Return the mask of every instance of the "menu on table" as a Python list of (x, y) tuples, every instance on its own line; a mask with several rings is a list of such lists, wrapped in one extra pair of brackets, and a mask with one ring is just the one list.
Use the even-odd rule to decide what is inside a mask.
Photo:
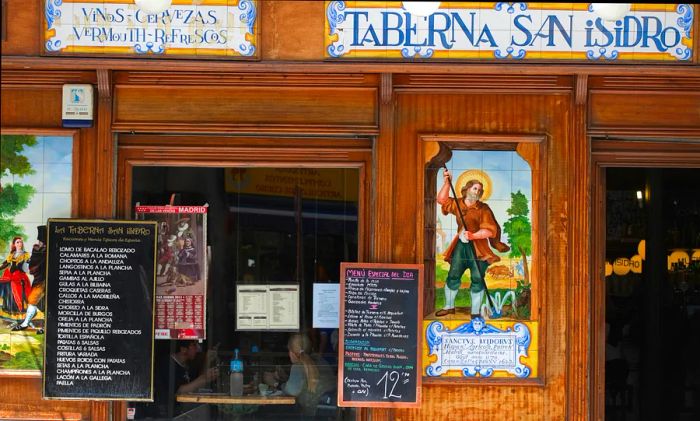
[(421, 377), (420, 358), (420, 326), (422, 319), (423, 265), (363, 263), (341, 263), (341, 319), (340, 324), (338, 406), (386, 407), (418, 407), (420, 403)]
[(48, 224), (46, 303), (46, 332), (43, 394), (45, 398), (70, 399), (152, 400), (152, 381), (156, 232), (156, 222), (49, 219)]

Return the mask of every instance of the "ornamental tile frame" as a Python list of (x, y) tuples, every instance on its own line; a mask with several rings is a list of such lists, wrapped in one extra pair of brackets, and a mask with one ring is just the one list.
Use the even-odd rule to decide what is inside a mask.
[(523, 61), (530, 60), (611, 62), (634, 61), (691, 63), (694, 55), (693, 8), (692, 4), (631, 4), (631, 9), (625, 16), (613, 21), (605, 21), (593, 9), (591, 3), (453, 2), (442, 1), (438, 11), (429, 16), (414, 16), (404, 9), (400, 1), (335, 1), (326, 1), (324, 54), (327, 59), (380, 59), (429, 61), (450, 59), (457, 60), (471, 59), (501, 61)]
[(258, 2), (254, 0), (174, 0), (170, 8), (158, 14), (148, 14), (139, 9), (132, 0), (45, 0), (42, 25), (43, 55), (98, 55), (118, 56), (195, 58), (258, 59)]

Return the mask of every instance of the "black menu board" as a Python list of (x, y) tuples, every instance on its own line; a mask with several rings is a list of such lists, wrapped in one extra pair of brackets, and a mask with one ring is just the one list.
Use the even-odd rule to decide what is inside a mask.
[(365, 263), (341, 263), (341, 311), (339, 355), (338, 406), (384, 407), (418, 407), (420, 403), (421, 378), (420, 341), (420, 326), (422, 321), (423, 265), (408, 265)]
[(132, 221), (100, 221), (57, 219), (48, 219), (46, 303), (46, 331), (43, 393), (45, 398), (72, 399), (152, 400), (152, 373), (156, 237), (156, 222)]

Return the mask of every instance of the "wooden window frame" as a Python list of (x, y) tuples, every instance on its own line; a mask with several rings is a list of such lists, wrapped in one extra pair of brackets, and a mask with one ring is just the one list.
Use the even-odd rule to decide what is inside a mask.
[[(434, 272), (435, 258), (434, 254), (435, 236), (435, 202), (437, 175), (429, 170), (428, 165), (432, 162), (439, 159), (449, 150), (466, 150), (517, 151), (521, 148), (530, 148), (531, 157), (539, 167), (532, 169), (533, 198), (538, 197), (538, 207), (531, 209), (531, 215), (536, 216), (538, 229), (543, 235), (533, 236), (532, 253), (541, 256), (546, 256), (547, 208), (548, 199), (547, 190), (547, 136), (527, 134), (499, 135), (470, 134), (420, 134), (420, 148), (416, 165), (420, 170), (418, 185), (423, 185), (422, 200), (423, 206), (419, 207), (419, 214), (416, 220), (417, 243), (424, 246), (417, 248), (418, 261), (424, 262), (425, 269), (423, 307), (424, 316), (434, 311)], [(531, 299), (532, 319), (538, 322), (537, 340), (539, 345), (538, 352), (538, 376), (530, 379), (508, 378), (447, 378), (423, 377), (423, 384), (497, 385), (520, 386), (535, 386), (544, 387), (546, 375), (545, 328), (544, 295), (542, 291), (547, 282), (547, 268), (542, 257), (532, 267), (538, 283), (534, 285)]]
[(370, 182), (372, 175), (372, 139), (365, 137), (342, 137), (338, 138), (314, 137), (256, 137), (185, 135), (118, 135), (117, 181), (117, 216), (130, 219), (134, 216), (131, 209), (132, 171), (135, 166), (157, 166), (229, 168), (243, 167), (252, 168), (272, 167), (277, 168), (355, 168), (359, 170), (358, 237), (358, 261), (365, 262), (369, 256), (370, 232), (369, 228)]

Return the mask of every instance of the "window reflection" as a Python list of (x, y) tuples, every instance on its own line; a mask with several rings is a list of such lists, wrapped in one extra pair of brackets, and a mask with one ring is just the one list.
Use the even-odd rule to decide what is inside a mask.
[(606, 332), (605, 392), (606, 420), (637, 419), (660, 419), (675, 420), (696, 419), (700, 411), (700, 388), (697, 381), (700, 371), (696, 350), (700, 344), (700, 211), (700, 169), (685, 169), (612, 168), (607, 170), (606, 225)]
[[(220, 168), (136, 167), (133, 173), (132, 205), (162, 205), (168, 203), (172, 194), (176, 194), (175, 205), (209, 205), (207, 228), (209, 268), (206, 306), (207, 318), (206, 340), (199, 342), (156, 340), (155, 359), (155, 403), (129, 403), (134, 418), (246, 420), (269, 419), (333, 419), (353, 415), (350, 411), (342, 412), (336, 404), (338, 330), (334, 328), (313, 328), (313, 286), (320, 283), (338, 283), (339, 266), (341, 261), (357, 261), (358, 243), (359, 170), (342, 168)], [(236, 319), (238, 308), (236, 289), (242, 285), (290, 285), (298, 289), (299, 330), (237, 330)], [(230, 403), (232, 370), (239, 371), (238, 360), (243, 366), (243, 397), (266, 397), (266, 399), (241, 403)], [(281, 311), (273, 306), (269, 312)], [(201, 403), (204, 399), (218, 403)]]

